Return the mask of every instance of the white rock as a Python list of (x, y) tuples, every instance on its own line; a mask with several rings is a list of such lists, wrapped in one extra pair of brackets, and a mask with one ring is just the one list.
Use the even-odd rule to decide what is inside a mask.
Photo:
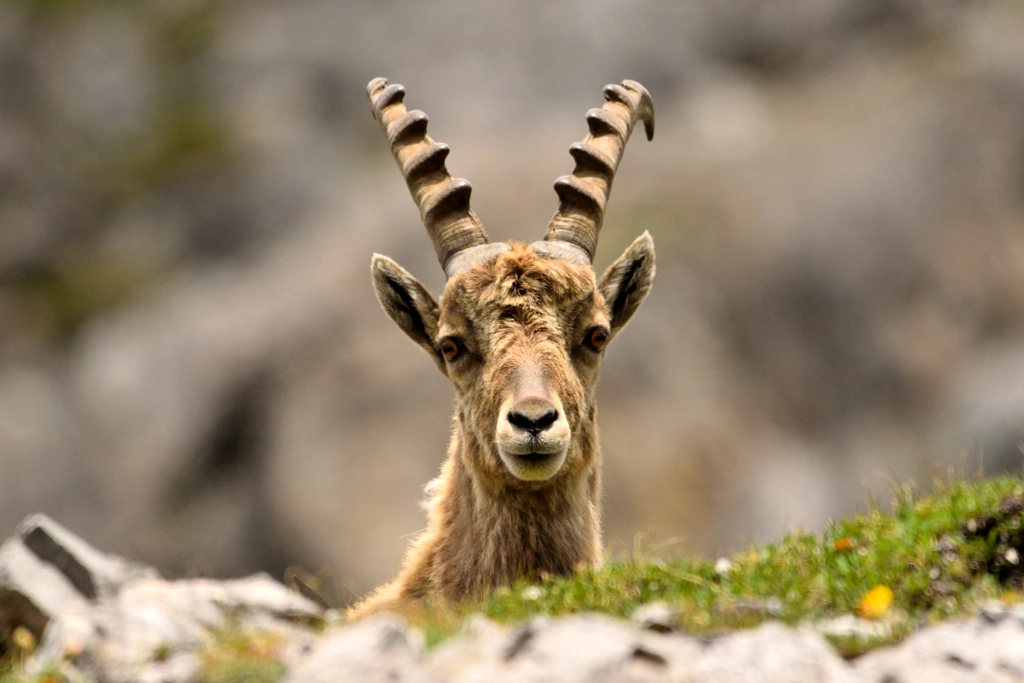
[(868, 680), (897, 680), (901, 683), (1006, 682), (1024, 680), (1024, 625), (1019, 619), (1009, 618), (993, 623), (983, 618), (965, 622), (948, 622), (924, 629), (898, 645), (869, 653), (856, 662), (856, 670)]
[(438, 653), (446, 665), (444, 672), (450, 680), (462, 683), (481, 683), (549, 681), (570, 682), (663, 680), (671, 670), (670, 661), (686, 659), (678, 654), (680, 649), (693, 656), (700, 648), (696, 641), (679, 637), (671, 639), (639, 631), (631, 624), (599, 615), (582, 615), (555, 619), (539, 618), (522, 627), (497, 634), (486, 634), (478, 648), (476, 661), (467, 661), (464, 669), (453, 671), (450, 652)]
[(796, 630), (775, 622), (769, 622), (753, 630), (736, 632), (717, 640), (690, 665), (685, 667), (687, 680), (723, 683), (816, 683), (820, 682), (839, 683), (855, 680), (848, 666), (821, 636), (809, 629)]
[(434, 680), (424, 670), (422, 645), (400, 623), (389, 617), (382, 617), (342, 628), (326, 636), (316, 645), (311, 653), (296, 664), (285, 679), (285, 683), (335, 683), (339, 681), (359, 681), (363, 683), (426, 682)]
[(75, 588), (65, 575), (52, 565), (40, 559), (26, 547), (18, 537), (6, 540), (0, 547), (0, 611), (1, 621), (26, 626), (39, 641), (49, 621), (62, 612), (84, 613), (89, 609), (89, 603)]

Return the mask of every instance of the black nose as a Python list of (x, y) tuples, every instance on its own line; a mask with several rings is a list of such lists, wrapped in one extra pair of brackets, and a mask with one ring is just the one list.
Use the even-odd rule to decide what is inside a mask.
[(527, 431), (534, 436), (547, 429), (558, 419), (558, 412), (553, 409), (549, 409), (537, 415), (533, 415), (517, 410), (513, 410), (508, 413), (508, 421), (514, 426), (520, 429)]

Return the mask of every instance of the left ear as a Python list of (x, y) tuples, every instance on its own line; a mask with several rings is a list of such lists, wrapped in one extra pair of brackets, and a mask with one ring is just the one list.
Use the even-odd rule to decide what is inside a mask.
[(653, 239), (645, 230), (606, 271), (600, 281), (599, 288), (605, 300), (613, 335), (623, 328), (638, 309), (650, 291), (652, 286), (655, 273), (655, 253)]
[(430, 354), (444, 375), (448, 373), (443, 359), (435, 347), (439, 321), (439, 308), (437, 302), (419, 281), (390, 258), (374, 253), (371, 264), (371, 270), (375, 292), (379, 302), (387, 315), (408, 336)]

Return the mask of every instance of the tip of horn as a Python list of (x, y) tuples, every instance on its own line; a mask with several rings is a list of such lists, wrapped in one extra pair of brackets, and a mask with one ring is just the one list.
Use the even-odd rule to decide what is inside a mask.
[(653, 140), (655, 125), (653, 113), (653, 109), (649, 116), (641, 120), (643, 120), (646, 137), (648, 141)]
[(646, 135), (648, 141), (652, 141), (655, 130), (655, 122), (653, 100), (648, 90), (638, 82), (629, 79), (622, 81), (622, 86), (639, 96), (638, 113), (638, 118), (643, 121)]

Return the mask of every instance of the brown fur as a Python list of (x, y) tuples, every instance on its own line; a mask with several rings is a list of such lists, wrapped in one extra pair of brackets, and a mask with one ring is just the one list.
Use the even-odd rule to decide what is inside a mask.
[[(373, 273), (377, 295), (388, 314), (406, 333), (429, 352), (456, 388), (457, 404), (450, 447), (439, 477), (429, 486), (426, 530), (411, 544), (400, 575), (348, 612), (353, 619), (382, 610), (402, 610), (429, 595), (460, 601), (525, 576), (564, 575), (601, 562), (600, 517), (601, 461), (596, 422), (595, 388), (603, 353), (586, 346), (588, 331), (600, 326), (612, 336), (627, 322), (649, 291), (654, 272), (653, 244), (646, 232), (611, 266), (598, 287), (592, 268), (541, 256), (529, 246), (512, 242), (510, 250), (450, 278), (439, 305), (412, 276), (384, 256), (374, 258)], [(538, 473), (502, 451), (522, 442), (542, 443), (550, 431), (552, 443), (564, 438), (564, 460)], [(560, 421), (532, 441), (508, 425), (510, 408), (539, 406), (554, 406)], [(450, 337), (459, 340), (463, 352), (453, 363), (445, 359), (438, 345)]]

